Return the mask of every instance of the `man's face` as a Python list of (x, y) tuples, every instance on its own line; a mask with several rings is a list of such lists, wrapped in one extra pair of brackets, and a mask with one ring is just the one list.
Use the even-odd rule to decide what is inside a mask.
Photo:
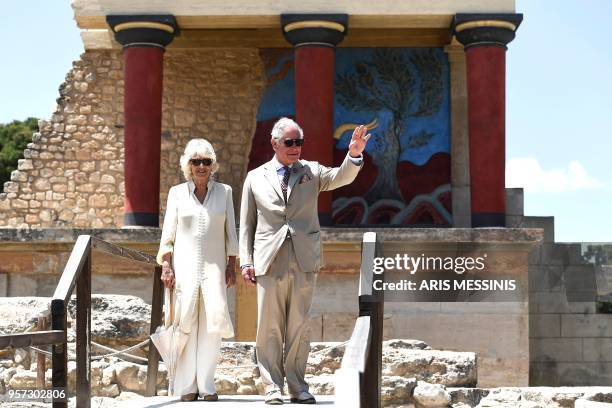
[(288, 142), (294, 144), (290, 147), (286, 146), (285, 141), (291, 140), (300, 139), (299, 131), (295, 128), (287, 128), (278, 143), (273, 139), (271, 139), (271, 143), (274, 150), (276, 154), (277, 159), (281, 164), (286, 165), (290, 165), (298, 161), (300, 157), (301, 151), (301, 146), (297, 146), (296, 142)]

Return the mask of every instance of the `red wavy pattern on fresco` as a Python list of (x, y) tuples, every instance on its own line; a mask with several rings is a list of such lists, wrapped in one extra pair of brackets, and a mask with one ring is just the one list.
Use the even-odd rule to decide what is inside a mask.
[(450, 184), (451, 180), (451, 173), (450, 154), (444, 152), (434, 153), (424, 165), (420, 166), (407, 162), (400, 162), (397, 169), (397, 176), (401, 192), (405, 202), (408, 203), (417, 195), (422, 194), (429, 194), (438, 187), (444, 184)]
[[(409, 162), (401, 162), (397, 167), (397, 177), (403, 199), (405, 203), (409, 203), (416, 196), (420, 194), (429, 194), (441, 185), (450, 183), (450, 154), (443, 152), (433, 154), (428, 161), (422, 166), (415, 165)], [(334, 199), (341, 197), (363, 196), (374, 182), (378, 174), (377, 167), (366, 152), (364, 167), (360, 172), (355, 182), (334, 191), (333, 195)], [(334, 161), (335, 165), (340, 165), (346, 154), (346, 150), (335, 149), (334, 154)], [(439, 198), (442, 203), (449, 212), (451, 212), (450, 203), (450, 194), (447, 198), (442, 193)]]

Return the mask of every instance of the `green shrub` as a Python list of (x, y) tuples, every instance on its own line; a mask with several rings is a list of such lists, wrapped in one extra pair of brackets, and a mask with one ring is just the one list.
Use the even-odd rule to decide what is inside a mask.
[(10, 177), (12, 171), (17, 169), (18, 160), (23, 158), (23, 151), (31, 141), (33, 132), (38, 132), (38, 119), (30, 117), (23, 121), (16, 120), (7, 124), (0, 124), (0, 192), (2, 190), (4, 182), (9, 181)]

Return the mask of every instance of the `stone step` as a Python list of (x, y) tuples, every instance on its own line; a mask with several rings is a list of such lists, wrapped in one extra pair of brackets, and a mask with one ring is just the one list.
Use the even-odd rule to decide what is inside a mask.
[(451, 408), (484, 407), (498, 408), (505, 407), (530, 408), (569, 408), (590, 407), (597, 408), (606, 406), (612, 408), (612, 387), (505, 387), (485, 389), (481, 388), (450, 388), (445, 389), (451, 397)]

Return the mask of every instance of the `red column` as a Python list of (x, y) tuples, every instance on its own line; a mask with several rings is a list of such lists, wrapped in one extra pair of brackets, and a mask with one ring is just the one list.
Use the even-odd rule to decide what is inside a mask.
[[(296, 121), (304, 130), (305, 145), (302, 149), (302, 158), (315, 161), (327, 166), (333, 166), (333, 154), (335, 142), (333, 136), (335, 57), (335, 47), (344, 37), (348, 22), (348, 15), (334, 15), (295, 14), (281, 16), (284, 37), (294, 46)], [(331, 225), (332, 196), (331, 192), (324, 192), (319, 195), (318, 208), (320, 225)]]
[(126, 225), (149, 226), (159, 226), (159, 194), (160, 190), (161, 128), (163, 68), (163, 49), (156, 47), (137, 48), (132, 47), (124, 50), (124, 115), (125, 119), (124, 140), (125, 162), (124, 166), (125, 186), (124, 208)]
[(163, 80), (163, 57), (165, 46), (169, 44), (178, 31), (175, 19), (172, 15), (116, 15), (107, 17), (107, 22), (114, 31), (116, 40), (123, 45), (124, 71), (124, 172), (125, 186), (124, 209), (124, 227), (159, 227), (159, 212), (162, 98)]
[(467, 82), (470, 173), (471, 208), (472, 227), (505, 226), (505, 55), (508, 43), (514, 39), (516, 30), (522, 20), (522, 14), (456, 14), (453, 23), (453, 29), (458, 41), (465, 45)]
[(468, 115), (472, 222), (472, 226), (505, 226), (505, 220), (505, 48), (491, 46), (471, 48), (466, 51), (466, 59), (468, 102)]
[[(326, 166), (333, 166), (333, 151), (335, 142), (333, 138), (334, 91), (335, 57), (334, 49), (327, 47), (300, 47), (295, 49), (295, 85), (296, 121), (303, 128), (305, 136), (305, 143), (301, 153), (304, 159), (316, 161)], [(332, 192), (322, 192), (319, 197), (318, 205), (320, 222), (325, 225), (329, 225), (331, 221)]]

